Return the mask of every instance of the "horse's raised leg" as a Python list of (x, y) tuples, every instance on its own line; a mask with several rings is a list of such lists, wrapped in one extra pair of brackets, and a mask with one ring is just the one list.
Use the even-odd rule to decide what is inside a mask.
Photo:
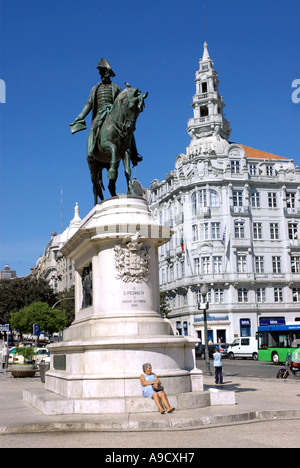
[(112, 197), (116, 196), (116, 181), (118, 174), (119, 161), (118, 163), (117, 161), (116, 166), (116, 178), (114, 179), (110, 179), (109, 182), (108, 188), (110, 193)]
[(131, 195), (136, 195), (136, 192), (133, 186), (131, 179), (131, 174), (130, 159), (130, 155), (128, 151), (125, 152), (125, 158), (124, 156), (123, 163), (124, 167), (125, 175), (127, 181), (128, 193)]
[(116, 181), (117, 177), (117, 171), (118, 167), (117, 160), (117, 149), (116, 145), (108, 141), (107, 141), (105, 145), (105, 149), (107, 149), (110, 151), (111, 155), (110, 166), (108, 172), (108, 178), (112, 180)]
[(90, 171), (94, 197), (94, 206), (97, 205), (98, 201), (98, 195), (102, 200), (104, 199), (102, 191), (103, 184), (102, 181), (102, 169), (97, 161), (87, 158), (88, 163)]
[(103, 201), (104, 199), (104, 197), (102, 189), (105, 190), (103, 183), (102, 176), (102, 169), (99, 169), (98, 174), (98, 194), (99, 198)]
[(98, 202), (98, 193), (97, 189), (98, 179), (98, 169), (96, 161), (91, 159), (87, 158), (87, 161), (89, 166), (92, 184), (93, 191), (94, 197), (94, 207)]
[(116, 181), (111, 179), (110, 180), (108, 186), (109, 191), (112, 197), (116, 196)]

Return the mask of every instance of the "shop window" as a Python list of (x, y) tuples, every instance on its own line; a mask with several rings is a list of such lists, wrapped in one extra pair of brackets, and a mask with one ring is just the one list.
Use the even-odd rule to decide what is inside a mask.
[(240, 319), (240, 336), (243, 337), (250, 337), (251, 335), (251, 320), (249, 319)]
[(217, 330), (217, 342), (220, 343), (225, 343), (227, 342), (226, 337), (226, 330), (224, 329), (219, 329), (221, 330)]

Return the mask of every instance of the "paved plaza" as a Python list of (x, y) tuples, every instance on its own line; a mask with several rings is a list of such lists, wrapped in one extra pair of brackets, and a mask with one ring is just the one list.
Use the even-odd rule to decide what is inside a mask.
[[(0, 373), (0, 447), (42, 446), (83, 447), (150, 447), (188, 447), (221, 446), (236, 447), (275, 446), (283, 441), (283, 446), (300, 447), (299, 439), (300, 419), (300, 381), (295, 379), (284, 381), (256, 378), (226, 377), (222, 390), (236, 391), (236, 405), (211, 407), (194, 410), (175, 411), (171, 414), (150, 413), (138, 414), (70, 415), (46, 416), (34, 409), (22, 399), (23, 390), (29, 388), (43, 388), (43, 384), (38, 377), (30, 379), (13, 379), (10, 374)], [(216, 388), (213, 377), (204, 376), (204, 389)]]

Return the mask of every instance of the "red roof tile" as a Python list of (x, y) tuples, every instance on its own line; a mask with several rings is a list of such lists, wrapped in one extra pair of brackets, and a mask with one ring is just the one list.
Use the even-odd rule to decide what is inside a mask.
[(239, 144), (244, 150), (247, 157), (250, 158), (269, 159), (290, 159), (292, 158), (288, 158), (277, 155), (263, 151), (259, 150), (240, 144)]

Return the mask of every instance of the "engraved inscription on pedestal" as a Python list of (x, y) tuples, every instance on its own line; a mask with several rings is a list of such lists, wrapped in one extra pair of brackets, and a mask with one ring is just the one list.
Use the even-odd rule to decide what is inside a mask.
[(131, 290), (127, 290), (123, 292), (123, 297), (122, 304), (125, 304), (133, 308), (136, 307), (140, 307), (145, 305), (146, 303), (145, 296), (145, 292), (142, 290), (137, 290), (135, 287)]

